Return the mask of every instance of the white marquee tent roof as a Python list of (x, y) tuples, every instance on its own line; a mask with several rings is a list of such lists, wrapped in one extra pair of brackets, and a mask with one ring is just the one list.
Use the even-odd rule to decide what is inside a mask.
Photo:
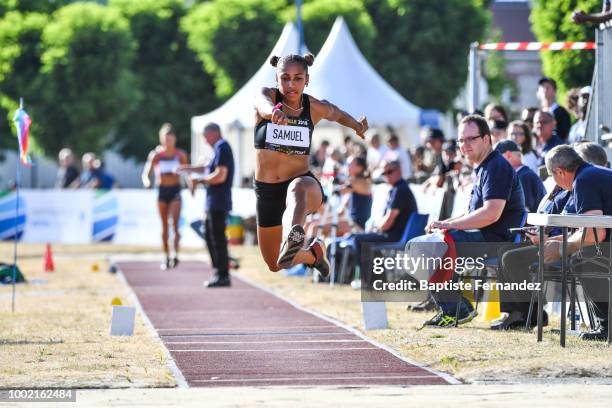
[(372, 67), (362, 54), (355, 43), (343, 18), (338, 16), (327, 39), (318, 55), (310, 72), (310, 85), (307, 92), (319, 99), (327, 99), (356, 118), (363, 115), (367, 116), (370, 126), (382, 127), (389, 125), (396, 127), (402, 127), (416, 132), (419, 126), (420, 108), (409, 102), (389, 85)]

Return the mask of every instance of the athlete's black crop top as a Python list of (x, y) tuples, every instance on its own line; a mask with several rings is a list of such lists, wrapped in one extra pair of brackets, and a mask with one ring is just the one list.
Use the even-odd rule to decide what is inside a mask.
[[(310, 101), (307, 94), (303, 94), (302, 100), (303, 108), (301, 113), (298, 117), (288, 116), (288, 125), (280, 125), (274, 124), (269, 120), (263, 120), (256, 126), (254, 134), (254, 145), (255, 149), (264, 149), (276, 151), (292, 155), (309, 155), (314, 126), (310, 114)], [(282, 102), (282, 94), (276, 88), (276, 103)]]

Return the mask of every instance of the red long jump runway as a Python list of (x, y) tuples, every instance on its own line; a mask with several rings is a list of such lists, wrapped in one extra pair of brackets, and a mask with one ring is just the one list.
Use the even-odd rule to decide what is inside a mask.
[(455, 383), (454, 378), (427, 370), (403, 360), (346, 328), (302, 310), (271, 294), (234, 277), (231, 288), (205, 289), (202, 283), (212, 275), (211, 267), (201, 262), (183, 262), (178, 268), (162, 272), (156, 262), (119, 262), (118, 267), (135, 293), (143, 310), (166, 346), (189, 386), (205, 387), (218, 386), (328, 385), (414, 385)]

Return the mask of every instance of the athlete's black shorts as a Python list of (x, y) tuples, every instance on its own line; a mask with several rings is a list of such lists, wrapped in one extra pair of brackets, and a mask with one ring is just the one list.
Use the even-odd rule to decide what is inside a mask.
[(270, 227), (282, 225), (282, 217), (286, 207), (286, 198), (289, 184), (295, 179), (299, 177), (312, 177), (317, 183), (321, 191), (322, 197), (324, 197), (323, 189), (318, 179), (310, 171), (304, 174), (280, 183), (267, 183), (254, 180), (254, 187), (257, 201), (256, 205), (257, 225), (261, 227)]
[(173, 185), (171, 186), (159, 186), (158, 199), (159, 202), (163, 202), (168, 204), (175, 200), (181, 200), (181, 185)]

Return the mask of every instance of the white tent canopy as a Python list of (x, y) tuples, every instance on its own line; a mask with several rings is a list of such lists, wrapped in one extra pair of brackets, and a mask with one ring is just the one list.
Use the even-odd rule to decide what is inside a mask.
[(371, 127), (383, 127), (390, 125), (397, 129), (404, 142), (418, 143), (418, 133), (420, 113), (420, 108), (409, 102), (396, 91), (375, 71), (362, 54), (353, 40), (347, 25), (342, 17), (338, 17), (335, 22), (328, 37), (316, 58), (310, 73), (310, 85), (306, 92), (319, 99), (327, 99), (356, 118), (365, 115)]

